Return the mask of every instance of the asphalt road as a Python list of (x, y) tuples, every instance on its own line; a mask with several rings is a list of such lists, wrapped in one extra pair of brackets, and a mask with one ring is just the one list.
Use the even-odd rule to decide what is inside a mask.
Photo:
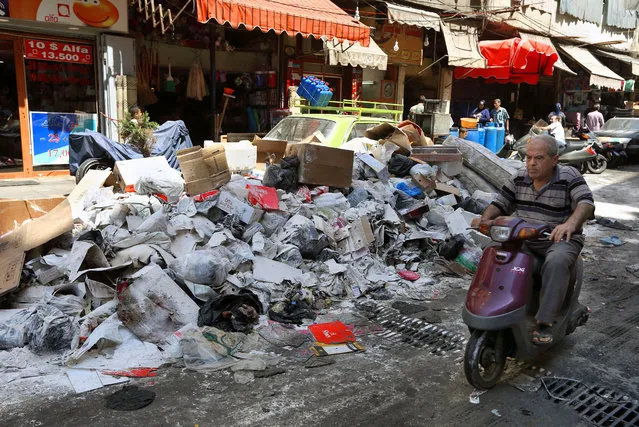
[[(118, 426), (151, 425), (155, 426), (264, 425), (270, 426), (327, 425), (436, 425), (447, 426), (470, 425), (591, 425), (573, 408), (550, 399), (539, 379), (557, 376), (573, 379), (592, 387), (603, 387), (598, 393), (612, 400), (609, 390), (618, 390), (630, 400), (639, 398), (639, 370), (635, 362), (639, 349), (639, 279), (626, 271), (625, 266), (638, 263), (639, 241), (636, 231), (622, 231), (590, 224), (586, 229), (588, 237), (583, 255), (585, 260), (585, 281), (581, 300), (592, 309), (590, 321), (541, 359), (529, 365), (519, 365), (509, 360), (508, 374), (495, 388), (478, 397), (479, 403), (471, 403), (472, 387), (467, 384), (461, 363), (462, 353), (453, 351), (434, 356), (429, 350), (375, 335), (362, 335), (359, 340), (366, 348), (365, 352), (333, 356), (335, 364), (309, 369), (304, 366), (309, 354), (303, 350), (277, 351), (285, 357), (277, 364), (286, 372), (267, 378), (257, 378), (249, 384), (236, 383), (232, 372), (195, 373), (176, 366), (161, 370), (159, 377), (136, 380), (135, 384), (156, 392), (156, 400), (148, 407), (132, 412), (119, 412), (104, 408), (105, 397), (120, 387), (114, 386), (83, 394), (37, 397), (0, 409), (0, 425), (69, 426), (91, 425)], [(639, 225), (639, 204), (636, 196), (639, 185), (639, 166), (628, 166), (599, 175), (586, 175), (597, 202), (597, 214)], [(468, 281), (454, 281), (444, 299), (423, 304), (423, 310), (411, 316), (433, 319), (449, 331), (466, 333), (460, 321), (460, 310)], [(618, 247), (603, 247), (599, 237), (617, 235), (625, 244)], [(514, 387), (514, 383), (525, 384), (526, 392)]]

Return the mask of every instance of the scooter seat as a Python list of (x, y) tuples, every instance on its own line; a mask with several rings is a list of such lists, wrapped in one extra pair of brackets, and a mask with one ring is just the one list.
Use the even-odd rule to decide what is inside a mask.
[(585, 147), (585, 143), (567, 143), (563, 149), (561, 150), (560, 155), (575, 151), (581, 150)]

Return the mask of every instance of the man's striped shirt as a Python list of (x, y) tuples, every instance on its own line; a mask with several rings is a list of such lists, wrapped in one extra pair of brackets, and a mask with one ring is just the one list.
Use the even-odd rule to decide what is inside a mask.
[[(533, 182), (525, 168), (521, 168), (511, 181), (503, 186), (499, 195), (492, 203), (505, 215), (512, 215), (533, 223), (540, 223), (547, 224), (552, 227), (564, 223), (571, 215), (579, 204), (588, 204), (594, 206), (594, 201), (592, 193), (582, 175), (572, 166), (556, 165), (551, 180), (537, 192), (534, 187)], [(583, 244), (584, 239), (580, 228), (579, 235), (572, 238)]]

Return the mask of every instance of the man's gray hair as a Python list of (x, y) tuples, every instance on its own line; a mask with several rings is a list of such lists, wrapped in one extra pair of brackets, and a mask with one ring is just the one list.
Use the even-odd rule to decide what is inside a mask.
[(544, 142), (547, 146), (547, 154), (552, 157), (556, 156), (558, 153), (558, 147), (557, 142), (555, 138), (549, 135), (537, 135), (532, 138), (529, 142), (530, 143), (537, 141)]

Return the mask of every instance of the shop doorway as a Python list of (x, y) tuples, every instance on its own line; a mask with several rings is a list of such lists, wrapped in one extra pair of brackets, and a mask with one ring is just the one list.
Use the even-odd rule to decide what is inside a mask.
[(9, 38), (0, 38), (0, 174), (18, 174), (24, 171), (21, 131), (20, 108), (20, 101), (23, 94), (18, 90), (18, 86), (14, 40)]

